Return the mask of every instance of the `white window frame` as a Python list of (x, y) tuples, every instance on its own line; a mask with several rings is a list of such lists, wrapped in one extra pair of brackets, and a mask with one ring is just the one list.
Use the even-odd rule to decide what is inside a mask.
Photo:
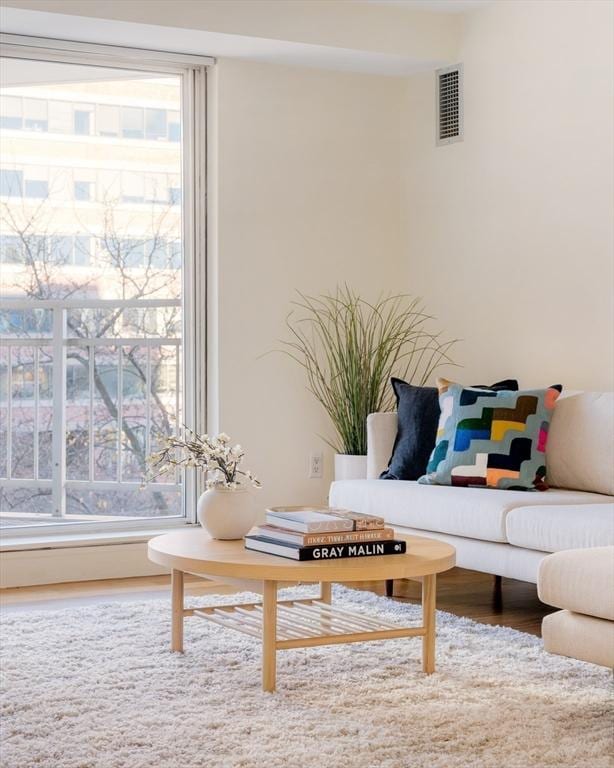
[[(183, 419), (197, 431), (204, 431), (207, 422), (206, 403), (206, 367), (207, 353), (206, 314), (206, 91), (207, 67), (216, 62), (209, 57), (25, 36), (1, 33), (0, 38), (0, 56), (5, 57), (134, 70), (181, 76), (182, 162), (183, 181), (182, 238), (183, 243), (182, 290)], [(203, 488), (203, 479), (192, 470), (184, 478), (184, 517), (146, 518), (141, 521), (81, 522), (37, 525), (3, 529), (3, 538), (11, 540), (61, 535), (63, 539), (82, 535), (143, 532), (183, 526), (196, 523), (196, 501)]]

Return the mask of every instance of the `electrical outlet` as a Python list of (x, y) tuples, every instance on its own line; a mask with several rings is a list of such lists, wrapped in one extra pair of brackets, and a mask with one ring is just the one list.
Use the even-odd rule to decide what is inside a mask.
[(318, 452), (310, 454), (309, 459), (309, 470), (308, 477), (315, 479), (323, 477), (323, 456), (322, 452)]

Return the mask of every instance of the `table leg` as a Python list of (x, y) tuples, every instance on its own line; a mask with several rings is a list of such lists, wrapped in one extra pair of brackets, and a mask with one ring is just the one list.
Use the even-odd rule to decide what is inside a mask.
[(422, 664), (424, 673), (430, 674), (435, 671), (435, 650), (436, 628), (436, 574), (432, 575), (424, 576), (422, 582), (422, 611), (423, 623), (426, 633), (423, 637)]
[(325, 603), (330, 604), (332, 599), (332, 584), (329, 582), (320, 582), (320, 600)]
[(266, 580), (263, 584), (263, 617), (262, 640), (262, 686), (264, 691), (269, 692), (275, 691), (276, 683), (276, 645), (277, 641), (276, 634), (277, 610), (277, 582)]
[(184, 574), (181, 570), (172, 569), (171, 574), (172, 614), (171, 651), (179, 652), (183, 652), (184, 590)]

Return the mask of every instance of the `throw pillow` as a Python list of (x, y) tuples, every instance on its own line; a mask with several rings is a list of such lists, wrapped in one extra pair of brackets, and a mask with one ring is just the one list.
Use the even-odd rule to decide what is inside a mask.
[[(438, 390), (434, 387), (421, 387), (412, 385), (398, 378), (392, 378), (391, 383), (397, 400), (398, 427), (392, 454), (387, 469), (380, 475), (380, 479), (415, 480), (425, 474), (430, 455), (435, 445), (440, 413)], [(494, 384), (490, 387), (478, 385), (480, 389), (503, 390), (518, 390), (517, 380), (505, 380)]]
[(545, 453), (552, 410), (563, 387), (557, 385), (544, 389), (499, 392), (463, 386), (440, 378), (438, 384), (441, 413), (437, 435), (437, 442), (429, 461), (425, 475), (418, 482), (426, 484), (495, 488), (513, 490), (547, 490)]

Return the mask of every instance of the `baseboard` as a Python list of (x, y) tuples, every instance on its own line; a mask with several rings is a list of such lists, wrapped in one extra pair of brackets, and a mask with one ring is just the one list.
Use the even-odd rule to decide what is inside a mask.
[(68, 582), (167, 574), (168, 570), (149, 561), (147, 554), (147, 541), (133, 543), (40, 549), (4, 552), (0, 560), (0, 588), (19, 587)]

